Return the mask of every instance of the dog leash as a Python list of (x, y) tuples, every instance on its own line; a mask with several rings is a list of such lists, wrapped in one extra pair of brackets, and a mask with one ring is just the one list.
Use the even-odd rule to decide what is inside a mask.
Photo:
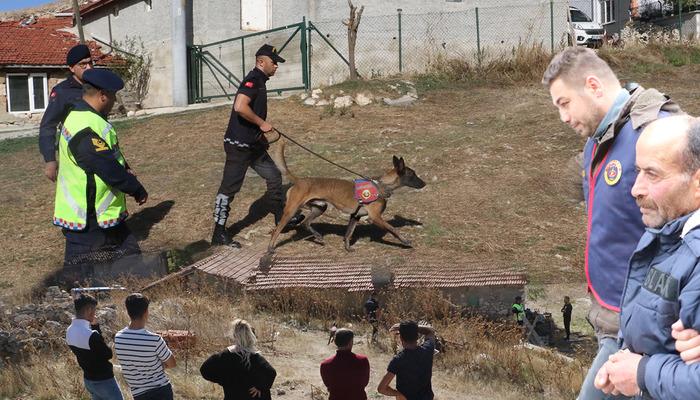
[[(285, 138), (294, 144), (300, 147), (306, 151), (327, 162), (337, 167), (360, 177), (368, 181), (377, 182), (373, 179), (365, 176), (359, 173), (349, 169), (326, 158), (303, 145), (296, 141), (286, 134), (280, 131), (276, 128), (273, 128), (280, 136)], [(273, 143), (280, 139), (277, 139), (269, 143)]]

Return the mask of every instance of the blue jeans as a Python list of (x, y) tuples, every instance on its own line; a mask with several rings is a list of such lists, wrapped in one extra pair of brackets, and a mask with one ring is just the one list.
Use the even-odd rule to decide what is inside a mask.
[(617, 396), (607, 395), (599, 389), (595, 388), (594, 383), (595, 377), (599, 370), (608, 359), (609, 356), (617, 352), (619, 348), (616, 338), (606, 337), (599, 337), (598, 352), (589, 369), (579, 394), (577, 400), (616, 400), (631, 399), (624, 396)]
[(174, 395), (171, 384), (167, 384), (167, 385), (154, 389), (148, 391), (137, 396), (134, 396), (134, 400), (173, 400)]
[(84, 383), (87, 390), (91, 395), (91, 400), (123, 400), (123, 397), (119, 387), (114, 377), (106, 380), (95, 381), (84, 379)]

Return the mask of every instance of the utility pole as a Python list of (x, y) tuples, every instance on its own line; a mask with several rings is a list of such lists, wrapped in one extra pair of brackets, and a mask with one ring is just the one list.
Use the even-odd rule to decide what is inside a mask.
[(85, 44), (84, 34), (83, 31), (81, 18), (79, 5), (78, 4), (78, 0), (72, 0), (73, 8), (73, 12), (76, 23), (77, 28), (78, 30), (80, 42), (81, 44)]

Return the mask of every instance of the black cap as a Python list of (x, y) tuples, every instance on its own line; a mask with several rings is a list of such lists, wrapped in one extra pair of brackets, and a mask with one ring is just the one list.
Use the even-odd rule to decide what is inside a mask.
[(72, 66), (76, 64), (82, 60), (86, 58), (91, 58), (91, 54), (88, 45), (80, 44), (73, 47), (68, 51), (66, 59), (67, 65)]
[(276, 48), (268, 44), (264, 44), (255, 54), (256, 57), (261, 56), (267, 56), (271, 58), (275, 63), (284, 63), (285, 59), (279, 56)]
[(108, 92), (116, 92), (124, 87), (124, 82), (117, 74), (107, 69), (99, 69), (95, 68), (86, 70), (83, 74), (82, 80), (87, 83), (95, 87)]

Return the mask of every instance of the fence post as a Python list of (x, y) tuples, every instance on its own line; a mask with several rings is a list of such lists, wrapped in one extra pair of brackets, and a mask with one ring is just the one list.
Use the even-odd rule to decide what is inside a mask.
[(475, 9), (476, 27), (477, 49), (477, 60), (479, 65), (481, 65), (482, 57), (480, 41), (480, 26), (479, 9), (477, 6)]
[(550, 0), (550, 40), (551, 52), (553, 55), (554, 51), (554, 4), (553, 0)]
[(304, 15), (300, 28), (300, 34), (301, 32), (300, 40), (300, 44), (302, 56), (302, 78), (305, 90), (309, 91), (309, 70), (308, 57), (307, 32), (307, 28), (306, 19)]
[(398, 16), (398, 41), (399, 49), (398, 47), (399, 55), (399, 72), (402, 73), (403, 69), (402, 48), (402, 10), (400, 7), (398, 10), (397, 8)]
[(312, 21), (309, 21), (309, 25), (306, 33), (308, 34), (307, 43), (308, 66), (308, 72), (307, 76), (309, 88), (312, 86), (312, 82), (311, 78), (312, 74), (312, 52), (313, 48), (312, 39), (312, 28), (313, 24)]
[(682, 32), (682, 22), (683, 24), (682, 17), (682, 8), (683, 2), (682, 0), (678, 0), (678, 24), (679, 36), (679, 40), (682, 44), (683, 39)]

